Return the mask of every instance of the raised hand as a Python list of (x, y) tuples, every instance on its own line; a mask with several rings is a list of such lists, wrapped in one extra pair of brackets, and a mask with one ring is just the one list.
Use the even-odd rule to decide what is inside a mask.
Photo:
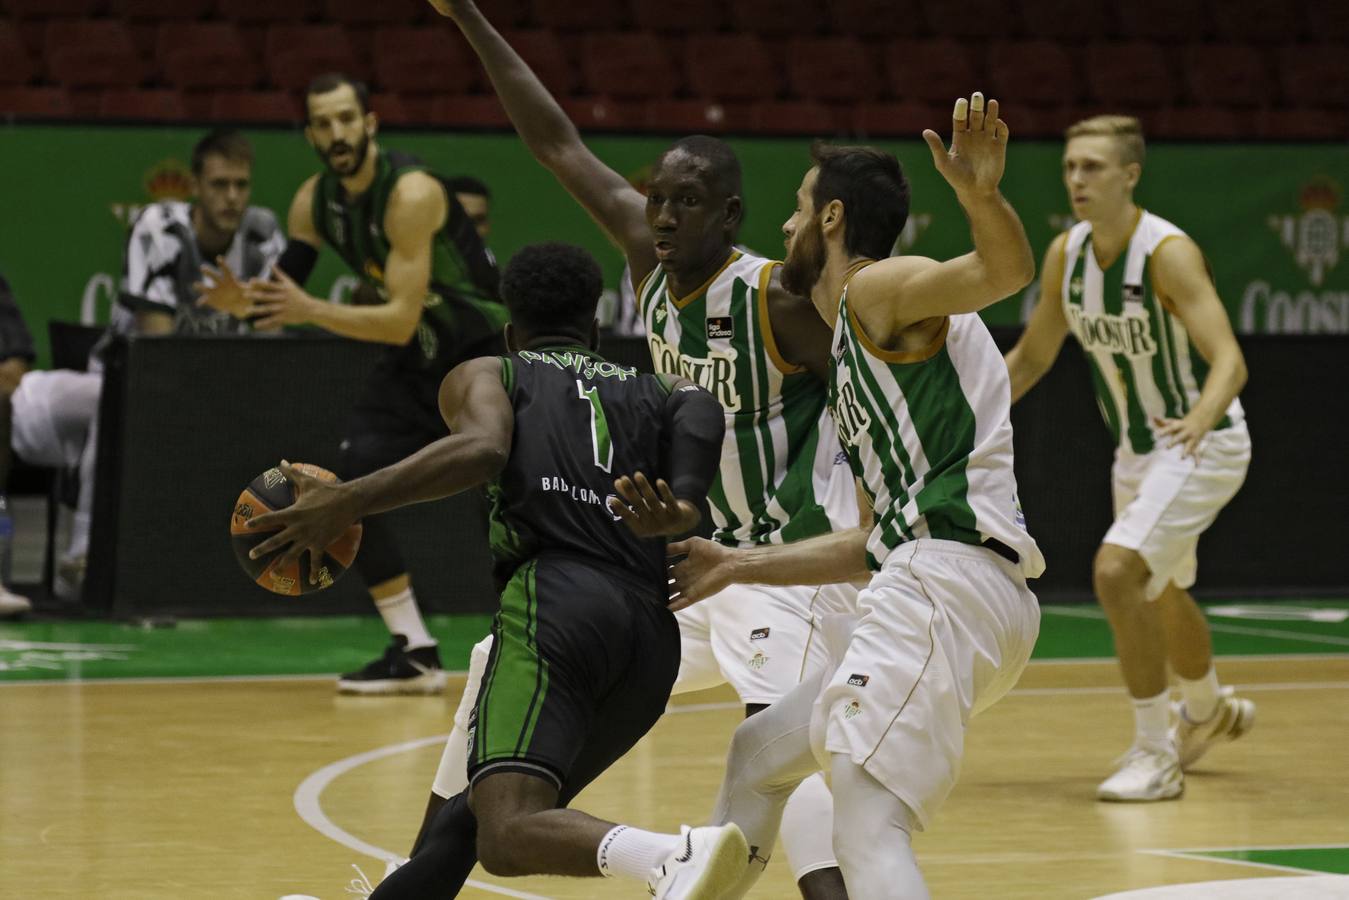
[(717, 593), (735, 581), (735, 561), (739, 550), (702, 538), (696, 537), (667, 545), (667, 555), (673, 558), (684, 557), (670, 567), (672, 579), (669, 608), (677, 611)]
[(687, 532), (696, 526), (700, 515), (696, 506), (690, 502), (676, 498), (668, 484), (662, 479), (657, 479), (654, 489), (643, 473), (637, 472), (632, 476), (623, 476), (615, 480), (614, 485), (618, 496), (609, 498), (608, 509), (639, 537), (671, 536)]
[(270, 280), (253, 279), (243, 286), (244, 295), (252, 305), (252, 314), (262, 317), (254, 323), (256, 328), (269, 329), (287, 325), (301, 324), (310, 321), (310, 305), (319, 302), (309, 297), (305, 291), (281, 269), (274, 266)]
[(311, 583), (317, 583), (325, 549), (358, 518), (348, 501), (348, 493), (341, 484), (325, 481), (311, 475), (283, 460), (278, 467), (295, 489), (296, 499), (291, 506), (254, 517), (248, 524), (248, 528), (263, 531), (278, 529), (277, 533), (256, 545), (250, 552), (250, 558), (256, 559), (272, 551), (290, 545), (279, 557), (283, 565), (298, 559), (304, 551), (309, 550)]
[(441, 15), (455, 20), (459, 14), (470, 4), (467, 0), (428, 0), (429, 4)]
[(953, 115), (951, 147), (948, 151), (937, 132), (928, 129), (922, 134), (931, 151), (935, 167), (957, 193), (984, 195), (996, 192), (1004, 171), (1009, 131), (1007, 124), (998, 117), (999, 105), (997, 100), (989, 100), (986, 109), (983, 93), (976, 92), (967, 100), (962, 97), (956, 101)]
[(193, 289), (198, 295), (197, 306), (210, 308), (227, 314), (237, 319), (248, 319), (253, 313), (252, 302), (246, 297), (243, 284), (239, 281), (226, 262), (224, 256), (218, 256), (215, 268), (204, 263), (201, 267), (202, 280), (193, 284)]

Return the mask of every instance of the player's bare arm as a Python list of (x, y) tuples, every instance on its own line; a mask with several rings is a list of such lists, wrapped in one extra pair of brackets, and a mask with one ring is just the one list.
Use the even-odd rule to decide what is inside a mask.
[(1191, 239), (1182, 236), (1166, 240), (1157, 247), (1152, 256), (1154, 285), (1161, 301), (1173, 309), (1184, 325), (1195, 347), (1210, 367), (1198, 401), (1187, 415), (1180, 419), (1165, 420), (1158, 432), (1171, 440), (1167, 446), (1183, 446), (1185, 455), (1196, 456), (1199, 443), (1222, 417), (1247, 380), (1247, 368), (1224, 307), (1216, 292), (1201, 251)]
[(872, 339), (887, 347), (903, 330), (932, 318), (978, 311), (1022, 289), (1034, 277), (1034, 258), (1019, 217), (998, 189), (1004, 171), (1009, 133), (1007, 124), (998, 117), (998, 101), (989, 100), (986, 109), (983, 95), (977, 92), (969, 99), (957, 99), (953, 114), (951, 147), (947, 149), (935, 131), (924, 131), (936, 168), (952, 187), (969, 220), (975, 250), (945, 263), (922, 257), (893, 257), (864, 268), (849, 284), (849, 304)]
[(311, 296), (283, 271), (275, 269), (271, 280), (250, 283), (246, 291), (260, 316), (259, 327), (312, 323), (339, 335), (365, 341), (398, 345), (406, 344), (414, 335), (429, 286), (433, 234), (443, 225), (448, 206), (443, 187), (433, 177), (421, 172), (410, 172), (400, 177), (393, 190), (386, 210), (385, 231), (391, 243), (384, 276), (388, 302), (366, 306), (337, 305)]
[(866, 581), (871, 575), (866, 558), (866, 545), (870, 527), (861, 527), (817, 536), (788, 544), (735, 548), (699, 537), (669, 544), (669, 556), (686, 557), (670, 568), (674, 581), (670, 608), (677, 611), (714, 594), (733, 584), (795, 585)]
[(806, 369), (822, 381), (827, 382), (831, 365), (830, 352), (831, 331), (810, 299), (801, 297), (788, 291), (781, 283), (781, 267), (775, 267), (771, 276), (767, 298), (768, 311), (773, 338), (784, 361), (792, 365)]
[(452, 433), (393, 465), (346, 483), (328, 483), (301, 473), (284, 460), (279, 467), (296, 488), (297, 499), (292, 506), (254, 518), (249, 526), (262, 531), (279, 528), (277, 533), (250, 551), (254, 559), (289, 544), (281, 558), (290, 563), (305, 550), (311, 550), (311, 560), (321, 561), (323, 550), (352, 523), (367, 515), (446, 497), (490, 481), (503, 469), (510, 454), (514, 422), (513, 408), (501, 380), (500, 358), (484, 357), (463, 363), (446, 376), (440, 391), (440, 407)]
[(172, 313), (153, 310), (138, 310), (134, 313), (137, 334), (144, 336), (161, 336), (173, 333), (174, 327), (174, 318)]
[(542, 83), (471, 1), (463, 0), (429, 0), (438, 12), (456, 22), (484, 65), (495, 90), (518, 133), (538, 161), (548, 168), (629, 260), (635, 284), (652, 271), (657, 263), (645, 214), (645, 198), (620, 175), (597, 158), (582, 142), (579, 132)]
[(26, 359), (19, 357), (10, 357), (0, 361), (0, 397), (7, 398), (13, 394), (24, 374), (28, 372), (30, 367)]
[(1055, 238), (1047, 251), (1042, 265), (1039, 298), (1025, 329), (1015, 345), (1005, 356), (1010, 378), (1012, 403), (1018, 401), (1049, 371), (1057, 357), (1068, 332), (1068, 325), (1063, 310), (1060, 288), (1064, 276), (1066, 232)]

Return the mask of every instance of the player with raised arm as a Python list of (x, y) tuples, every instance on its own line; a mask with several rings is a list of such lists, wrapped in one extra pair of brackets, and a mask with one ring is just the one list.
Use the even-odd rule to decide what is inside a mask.
[[(968, 215), (975, 250), (949, 261), (907, 256), (884, 259), (907, 219), (910, 190), (896, 158), (873, 148), (816, 146), (785, 231), (789, 250), (783, 278), (788, 287), (808, 294), (834, 330), (830, 407), (859, 483), (874, 506), (874, 525), (779, 547), (735, 549), (697, 538), (671, 547), (689, 557), (674, 568), (680, 605), (702, 599), (726, 584), (815, 582), (870, 577), (853, 622), (829, 621), (824, 629), (838, 668), (815, 676), (736, 731), (713, 821), (738, 823), (751, 846), (772, 847), (786, 796), (800, 780), (824, 765), (830, 769), (836, 806), (833, 841), (850, 898), (868, 900), (929, 896), (910, 844), (911, 830), (925, 827), (957, 780), (967, 721), (1009, 691), (1028, 660), (1038, 632), (1039, 607), (1026, 582), (1043, 571), (1044, 559), (1025, 527), (1016, 492), (1007, 370), (978, 311), (1022, 288), (1033, 277), (1033, 260), (1020, 219), (999, 193), (1009, 132), (996, 104), (977, 94), (956, 102), (950, 151), (933, 131), (924, 132), (936, 165)], [(654, 884), (656, 898), (685, 898), (682, 879), (695, 880), (703, 864), (695, 857), (668, 862)], [(743, 896), (764, 866), (754, 860), (724, 897)]]

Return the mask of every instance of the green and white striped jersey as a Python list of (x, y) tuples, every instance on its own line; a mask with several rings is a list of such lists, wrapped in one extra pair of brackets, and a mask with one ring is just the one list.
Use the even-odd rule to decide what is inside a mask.
[[(1142, 211), (1125, 252), (1106, 270), (1102, 270), (1093, 251), (1090, 222), (1080, 222), (1069, 230), (1065, 246), (1064, 277), (1059, 289), (1067, 323), (1084, 350), (1090, 365), (1098, 406), (1118, 445), (1140, 455), (1150, 452), (1158, 445), (1156, 419), (1184, 417), (1197, 401), (1209, 368), (1189, 339), (1184, 324), (1156, 294), (1150, 269), (1151, 254), (1167, 239), (1184, 235), (1178, 227), (1150, 213)], [(1216, 429), (1228, 428), (1244, 417), (1239, 399), (1234, 399)]]
[(978, 314), (950, 315), (932, 345), (915, 352), (888, 352), (870, 341), (848, 306), (845, 286), (833, 338), (833, 368), (829, 400), (837, 428), (853, 468), (873, 502), (876, 521), (867, 545), (869, 565), (878, 570), (890, 552), (904, 542), (927, 537), (978, 545), (995, 538), (1017, 553), (1025, 577), (1037, 577), (1044, 570), (1044, 559), (1024, 523), (1013, 470), (1013, 435), (1010, 419), (1010, 383), (1004, 360)]
[(682, 299), (672, 296), (665, 273), (659, 267), (637, 287), (637, 299), (656, 372), (686, 377), (710, 391), (725, 409), (726, 428), (719, 474), (708, 496), (717, 541), (728, 544), (763, 544), (793, 541), (857, 524), (855, 502), (847, 509), (825, 508), (826, 487), (840, 449), (834, 439), (826, 403), (826, 387), (804, 369), (788, 364), (779, 354), (769, 321), (766, 293), (776, 262), (734, 250), (724, 267), (697, 290)]

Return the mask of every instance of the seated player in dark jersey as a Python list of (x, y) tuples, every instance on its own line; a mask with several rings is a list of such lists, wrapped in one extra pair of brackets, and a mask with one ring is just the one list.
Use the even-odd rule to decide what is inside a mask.
[[(345, 337), (386, 345), (387, 352), (376, 366), (345, 427), (337, 473), (348, 480), (397, 461), (446, 435), (436, 399), (444, 375), (465, 359), (499, 353), (506, 309), (498, 300), (500, 273), (446, 179), (427, 171), (416, 159), (376, 144), (377, 118), (369, 108), (366, 86), (342, 74), (328, 74), (317, 77), (308, 87), (306, 137), (325, 167), (299, 187), (288, 214), (289, 245), (272, 280), (253, 280), (242, 289), (246, 302), (236, 315), (256, 318), (261, 326), (312, 324)], [(393, 638), (383, 656), (339, 679), (339, 691), (362, 694), (440, 693), (446, 681), (434, 637), (429, 633), (416, 602), (407, 568), (388, 524), (378, 517), (366, 519), (363, 542), (355, 564)], [(310, 296), (303, 288), (324, 243), (338, 253), (361, 283), (360, 294), (376, 301), (345, 305)]]
[(599, 268), (585, 251), (559, 243), (526, 247), (510, 262), (502, 291), (513, 318), (505, 333), (510, 356), (471, 360), (458, 366), (441, 385), (440, 406), (451, 434), (387, 469), (335, 486), (283, 469), (300, 491), (294, 507), (256, 519), (260, 528), (283, 528), (256, 552), (289, 545), (288, 556), (325, 546), (354, 519), (492, 483), (493, 548), (501, 605), (492, 626), (495, 639), (469, 734), (469, 790), (444, 804), (410, 862), (390, 875), (373, 896), (383, 899), (455, 896), (477, 860), (494, 874), (627, 875), (644, 881), (652, 869), (693, 842), (737, 873), (749, 852), (734, 824), (665, 837), (603, 821), (564, 807), (575, 795), (636, 743), (662, 714), (680, 662), (679, 628), (668, 609), (664, 537), (692, 529), (717, 469), (724, 428), (722, 409), (712, 395), (686, 381), (639, 373), (600, 358), (594, 311), (602, 286)]

